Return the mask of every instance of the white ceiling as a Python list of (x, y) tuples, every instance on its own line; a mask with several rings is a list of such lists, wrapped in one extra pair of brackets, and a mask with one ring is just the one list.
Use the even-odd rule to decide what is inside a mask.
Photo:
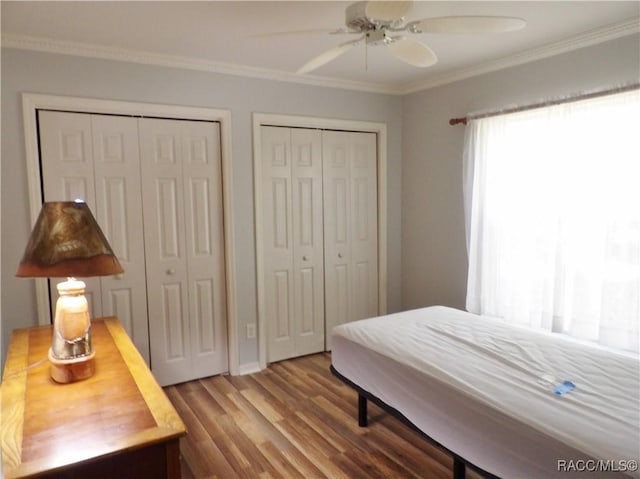
[(3, 46), (7, 46), (172, 65), (253, 76), (394, 93), (402, 93), (532, 60), (639, 31), (640, 1), (415, 1), (407, 20), (453, 15), (493, 15), (521, 17), (527, 21), (527, 27), (519, 32), (483, 35), (420, 34), (414, 37), (430, 46), (439, 58), (438, 64), (425, 69), (409, 66), (396, 59), (382, 46), (368, 48), (360, 44), (338, 59), (303, 77), (294, 72), (309, 59), (337, 44), (353, 38), (322, 33), (258, 38), (251, 35), (293, 30), (316, 29), (332, 30), (344, 26), (344, 9), (352, 2), (336, 1), (150, 1), (129, 2), (111, 1), (33, 2), (1, 0)]

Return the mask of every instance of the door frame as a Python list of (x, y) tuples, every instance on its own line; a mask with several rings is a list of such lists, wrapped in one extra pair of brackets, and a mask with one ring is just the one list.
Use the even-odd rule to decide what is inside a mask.
[(378, 308), (379, 314), (386, 314), (387, 306), (387, 149), (387, 127), (385, 123), (315, 117), (261, 113), (252, 113), (253, 131), (255, 236), (256, 244), (256, 268), (258, 331), (259, 368), (264, 370), (267, 366), (267, 347), (266, 320), (264, 288), (264, 264), (262, 198), (262, 155), (261, 126), (268, 126), (291, 127), (376, 133), (377, 143), (378, 241)]
[[(35, 223), (42, 205), (41, 175), (39, 153), (39, 142), (37, 130), (37, 111), (44, 109), (95, 114), (112, 114), (126, 116), (168, 118), (179, 120), (199, 120), (214, 121), (220, 123), (222, 175), (226, 297), (227, 305), (227, 338), (229, 374), (239, 374), (237, 306), (235, 267), (233, 196), (231, 114), (230, 110), (176, 105), (146, 103), (28, 93), (22, 93), (22, 100), (27, 174), (31, 223)], [(49, 293), (46, 279), (35, 279), (38, 324), (51, 324)]]

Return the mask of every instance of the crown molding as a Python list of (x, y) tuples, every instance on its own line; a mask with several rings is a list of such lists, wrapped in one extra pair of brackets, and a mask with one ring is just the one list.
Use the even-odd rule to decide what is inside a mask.
[(1, 37), (2, 41), (2, 47), (109, 60), (202, 71), (268, 80), (282, 81), (303, 84), (361, 91), (374, 93), (401, 94), (397, 86), (365, 82), (359, 82), (312, 76), (303, 76), (288, 72), (212, 61), (208, 60), (136, 50), (125, 49), (80, 42), (66, 41), (48, 38), (3, 33)]
[(401, 85), (348, 81), (310, 75), (299, 75), (284, 71), (252, 67), (179, 56), (104, 46), (87, 43), (65, 41), (47, 38), (2, 33), (2, 47), (110, 60), (201, 71), (317, 86), (353, 90), (363, 92), (400, 95), (408, 94), (522, 64), (542, 59), (640, 32), (640, 18), (635, 18), (626, 21), (590, 31), (570, 38), (471, 67), (431, 76), (423, 80)]
[(402, 89), (402, 94), (409, 94), (480, 75), (539, 60), (593, 45), (616, 39), (621, 37), (640, 33), (640, 18), (635, 18), (626, 21), (590, 31), (561, 41), (549, 44), (468, 68), (461, 69), (433, 76), (423, 80), (407, 84)]

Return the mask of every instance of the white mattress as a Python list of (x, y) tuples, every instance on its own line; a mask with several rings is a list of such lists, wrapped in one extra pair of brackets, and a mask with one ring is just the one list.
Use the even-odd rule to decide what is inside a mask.
[[(603, 478), (640, 477), (640, 472), (627, 470), (629, 461), (640, 461), (640, 362), (638, 356), (571, 339), (565, 336), (511, 326), (494, 319), (440, 306), (435, 306), (344, 324), (333, 329), (332, 364), (339, 373), (399, 411), (426, 434), (466, 460), (499, 477), (516, 479), (584, 477)], [(571, 380), (576, 388), (563, 396), (552, 393), (551, 378), (557, 381)]]

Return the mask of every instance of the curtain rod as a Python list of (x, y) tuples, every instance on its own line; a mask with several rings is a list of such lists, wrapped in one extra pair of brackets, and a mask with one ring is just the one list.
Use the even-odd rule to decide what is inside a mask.
[(467, 125), (468, 120), (484, 118), (523, 111), (547, 106), (551, 106), (575, 101), (595, 98), (615, 93), (620, 93), (637, 89), (640, 89), (640, 84), (632, 84), (625, 86), (592, 92), (564, 98), (520, 106), (507, 108), (490, 112), (474, 114), (469, 114), (465, 117), (453, 118), (449, 119), (449, 125), (453, 126), (459, 124)]

